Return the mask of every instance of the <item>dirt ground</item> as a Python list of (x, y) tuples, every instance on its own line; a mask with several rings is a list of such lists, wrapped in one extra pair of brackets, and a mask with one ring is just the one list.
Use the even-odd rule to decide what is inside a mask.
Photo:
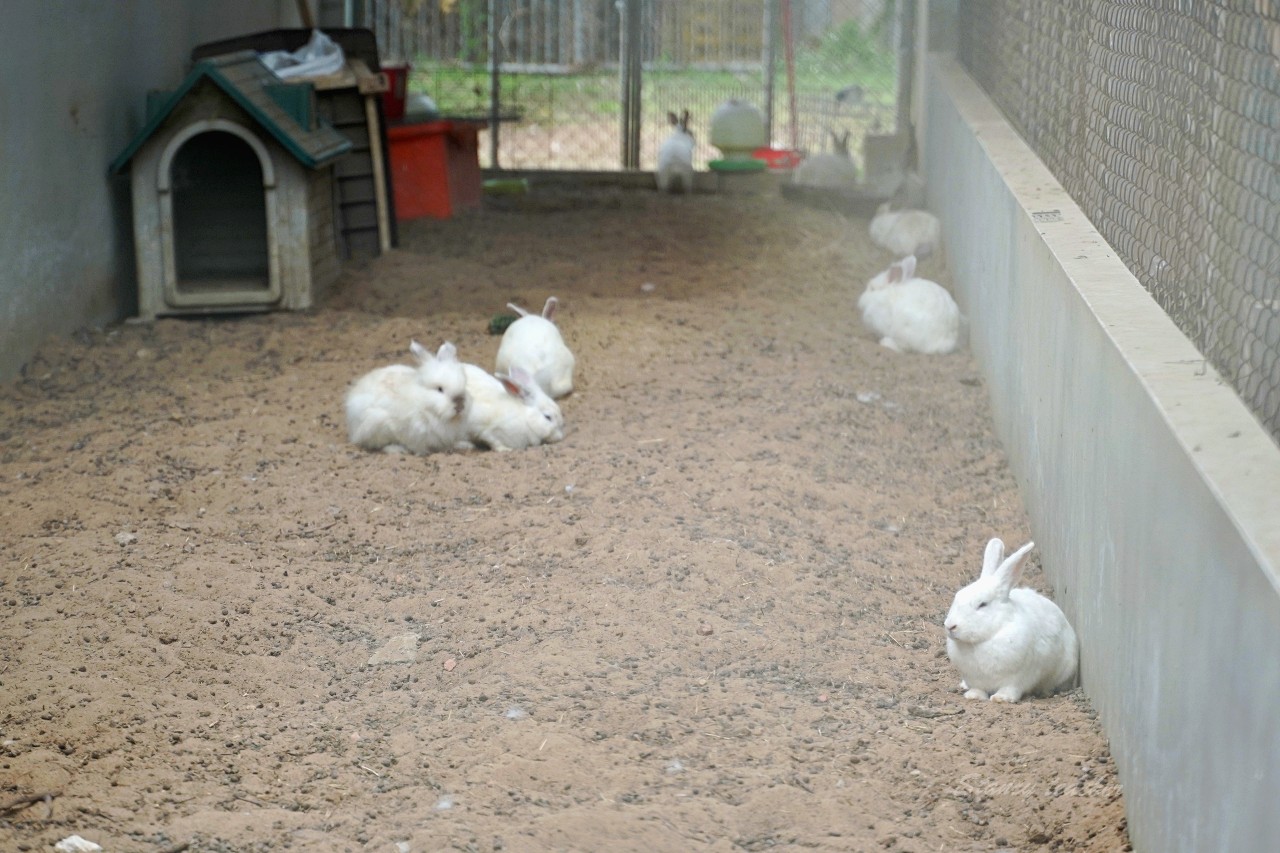
[[(49, 343), (0, 397), (0, 849), (43, 851), (74, 833), (114, 851), (760, 851), (1128, 850), (1120, 786), (1095, 714), (1081, 691), (1004, 707), (962, 699), (939, 625), (954, 591), (976, 575), (984, 542), (994, 534), (1018, 545), (1030, 536), (1017, 485), (991, 429), (985, 384), (967, 352), (944, 357), (898, 355), (881, 348), (858, 324), (854, 304), (864, 282), (891, 260), (868, 244), (865, 221), (775, 198), (667, 197), (638, 190), (542, 190), (450, 221), (405, 224), (400, 250), (349, 271), (313, 312), (127, 324)], [(569, 431), (563, 443), (511, 453), (460, 452), (422, 457), (363, 452), (346, 443), (340, 405), (347, 383), (374, 366), (409, 359), (408, 341), (455, 342), (464, 358), (491, 368), (498, 341), (486, 328), (509, 299), (537, 308), (549, 293), (561, 298), (560, 328), (578, 357), (578, 391), (563, 402)], [(1045, 588), (1034, 556), (1027, 581)], [(921, 269), (947, 283), (938, 260)]]

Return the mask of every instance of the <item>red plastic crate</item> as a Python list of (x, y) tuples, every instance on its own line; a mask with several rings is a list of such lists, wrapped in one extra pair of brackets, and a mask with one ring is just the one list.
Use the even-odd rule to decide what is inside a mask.
[(482, 203), (482, 180), (478, 159), (478, 124), (442, 120), (416, 123), (392, 124), (387, 129), (390, 150), (393, 190), (397, 220), (408, 220), (426, 217), (447, 219), (459, 211), (479, 208)]

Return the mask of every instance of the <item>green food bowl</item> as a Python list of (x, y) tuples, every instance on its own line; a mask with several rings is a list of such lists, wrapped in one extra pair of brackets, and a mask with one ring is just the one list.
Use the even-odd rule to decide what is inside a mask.
[(747, 173), (764, 171), (768, 166), (764, 161), (753, 158), (746, 159), (735, 159), (731, 160), (725, 159), (708, 161), (708, 168), (712, 171), (718, 172)]
[(529, 187), (528, 180), (523, 178), (511, 178), (509, 179), (491, 179), (483, 181), (482, 188), (484, 193), (494, 195), (518, 195), (527, 194)]

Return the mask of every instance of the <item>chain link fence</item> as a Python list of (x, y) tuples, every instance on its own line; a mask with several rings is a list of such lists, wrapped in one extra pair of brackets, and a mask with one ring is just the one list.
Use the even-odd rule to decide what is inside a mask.
[(1246, 402), (1275, 439), (1280, 440), (1280, 3), (1275, 0), (1116, 2), (1112, 0), (961, 0), (961, 60), (1061, 182), (1141, 282)]
[[(625, 3), (618, 0), (359, 0), (354, 25), (373, 29), (385, 58), (411, 62), (410, 91), (428, 94), (444, 115), (488, 121), (490, 135), (481, 152), (482, 167), (548, 170), (616, 170), (631, 167), (653, 169), (658, 146), (668, 133), (667, 113), (690, 109), (698, 145), (694, 164), (701, 168), (720, 153), (707, 143), (709, 117), (720, 103), (734, 97), (759, 106), (773, 130), (773, 147), (819, 151), (829, 147), (829, 132), (851, 132), (854, 158), (861, 158), (861, 141), (869, 135), (892, 135), (900, 131), (900, 68), (908, 69), (911, 0), (624, 0), (638, 5), (638, 32), (630, 38), (625, 25)], [(626, 160), (627, 93), (638, 90), (625, 82), (628, 50), (637, 52), (639, 72), (639, 159)]]

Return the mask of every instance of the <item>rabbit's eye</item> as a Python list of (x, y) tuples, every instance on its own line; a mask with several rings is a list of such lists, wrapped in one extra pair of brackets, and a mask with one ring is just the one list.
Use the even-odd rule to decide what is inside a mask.
[(988, 604), (990, 602), (984, 601), (981, 602), (976, 605), (976, 609), (981, 609), (985, 608)]
[(439, 393), (443, 394), (444, 390), (442, 386), (437, 386), (436, 389)]

